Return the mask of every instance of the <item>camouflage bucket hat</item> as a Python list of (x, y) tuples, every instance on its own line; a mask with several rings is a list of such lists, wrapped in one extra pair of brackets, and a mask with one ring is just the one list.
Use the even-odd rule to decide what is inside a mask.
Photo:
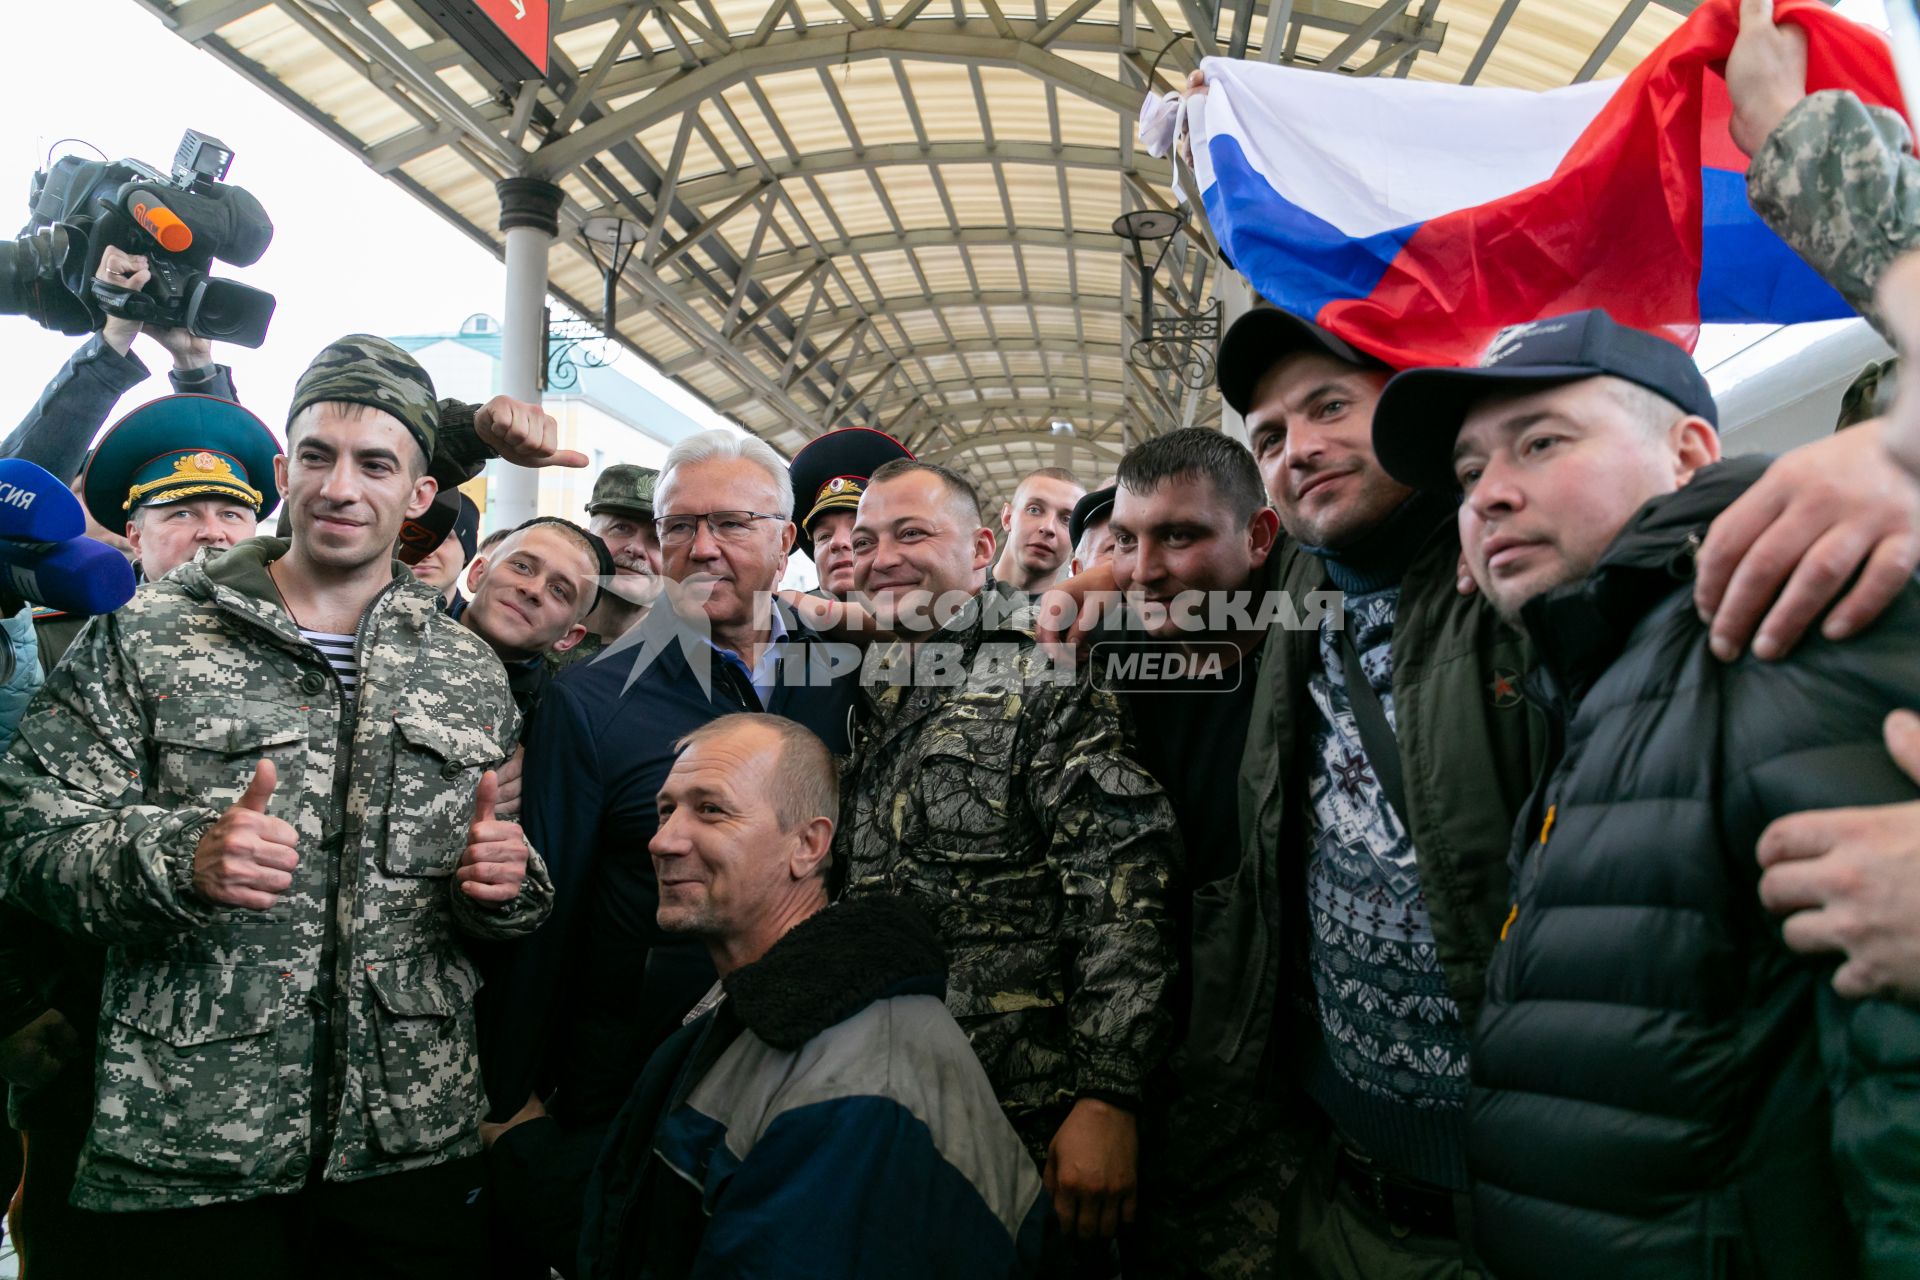
[(654, 495), (659, 472), (633, 464), (617, 464), (605, 468), (596, 480), (585, 510), (589, 516), (609, 511), (649, 518), (654, 516)]
[(288, 425), (311, 404), (334, 401), (362, 404), (387, 412), (400, 421), (420, 445), (428, 460), (433, 457), (439, 424), (439, 411), (431, 379), (421, 365), (406, 351), (386, 339), (366, 334), (354, 334), (333, 341), (317, 356), (297, 381), (289, 411)]

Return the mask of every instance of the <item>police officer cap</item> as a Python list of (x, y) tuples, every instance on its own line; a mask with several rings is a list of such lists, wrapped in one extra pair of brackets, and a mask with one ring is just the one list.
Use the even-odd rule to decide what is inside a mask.
[[(798, 522), (805, 533), (817, 518), (830, 511), (856, 509), (871, 474), (889, 461), (914, 458), (904, 445), (885, 433), (862, 426), (835, 430), (814, 439), (796, 453), (789, 467), (797, 510), (803, 513)], [(802, 537), (799, 547), (812, 557), (811, 537)]]

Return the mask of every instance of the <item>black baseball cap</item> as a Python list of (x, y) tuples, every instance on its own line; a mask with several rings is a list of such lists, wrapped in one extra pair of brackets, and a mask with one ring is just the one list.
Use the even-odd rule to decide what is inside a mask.
[(1243, 314), (1228, 328), (1219, 345), (1216, 361), (1217, 382), (1223, 399), (1237, 413), (1244, 416), (1250, 409), (1260, 379), (1282, 358), (1300, 351), (1320, 352), (1347, 363), (1365, 368), (1384, 370), (1390, 367), (1316, 324), (1291, 313), (1264, 306)]
[(1069, 548), (1077, 547), (1088, 526), (1102, 517), (1110, 517), (1117, 490), (1114, 485), (1105, 488), (1088, 492), (1075, 505), (1069, 518)]
[(1412, 368), (1390, 379), (1374, 411), (1373, 446), (1381, 467), (1398, 481), (1419, 488), (1453, 488), (1452, 451), (1465, 418), (1475, 403), (1493, 393), (1532, 386), (1538, 389), (1600, 376), (1618, 377), (1664, 397), (1686, 414), (1702, 418), (1717, 429), (1717, 409), (1708, 383), (1689, 353), (1659, 335), (1619, 324), (1603, 310), (1594, 309), (1512, 326), (1498, 333), (1475, 368)]
[(450, 535), (457, 539), (462, 548), (466, 560), (471, 561), (476, 553), (481, 519), (481, 514), (474, 500), (463, 491), (458, 491), (460, 510)]

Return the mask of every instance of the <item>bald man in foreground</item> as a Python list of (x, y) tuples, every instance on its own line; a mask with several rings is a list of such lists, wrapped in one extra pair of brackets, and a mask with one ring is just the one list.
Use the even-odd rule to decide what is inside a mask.
[(745, 712), (721, 717), (687, 735), (658, 798), (659, 827), (649, 847), (660, 885), (659, 927), (703, 941), (721, 978), (682, 1028), (656, 1051), (613, 1128), (560, 1130), (534, 1103), (499, 1130), (487, 1129), (502, 1208), (535, 1235), (561, 1273), (600, 1280), (711, 1275), (973, 1278), (1031, 1276), (1038, 1263), (1047, 1211), (1040, 1180), (962, 1032), (944, 1006), (946, 960), (932, 928), (908, 905), (884, 896), (828, 907), (830, 852), (840, 804), (833, 759), (808, 729), (780, 716)]

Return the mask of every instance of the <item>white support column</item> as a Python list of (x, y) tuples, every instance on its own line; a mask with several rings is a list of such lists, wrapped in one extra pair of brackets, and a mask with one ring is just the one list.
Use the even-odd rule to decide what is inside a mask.
[[(1223, 261), (1216, 262), (1215, 293), (1222, 303), (1222, 335), (1241, 316), (1245, 314), (1257, 304), (1257, 296), (1246, 278)], [(1244, 444), (1251, 444), (1242, 416), (1222, 401), (1220, 427), (1222, 432)]]
[[(559, 187), (538, 178), (505, 178), (497, 184), (501, 205), (500, 226), (505, 236), (506, 278), (502, 352), (502, 393), (521, 401), (539, 403), (542, 367), (545, 357), (545, 313), (549, 249), (557, 233), (557, 216), (564, 195)], [(539, 471), (496, 461), (490, 463), (490, 527), (510, 528), (538, 514)]]

